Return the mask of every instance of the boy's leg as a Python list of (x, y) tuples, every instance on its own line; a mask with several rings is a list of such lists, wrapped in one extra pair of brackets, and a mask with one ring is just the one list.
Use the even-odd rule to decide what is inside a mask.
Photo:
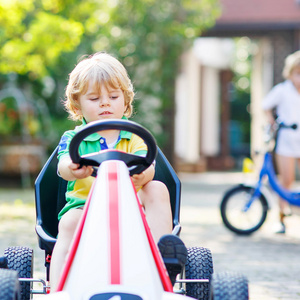
[[(291, 157), (281, 156), (283, 155), (277, 155), (276, 157), (276, 161), (278, 166), (278, 170), (280, 177), (280, 181), (283, 187), (290, 190), (295, 179), (295, 158)], [(280, 199), (279, 205), (280, 211), (284, 214), (288, 207), (288, 202), (282, 199)]]
[(146, 218), (152, 233), (154, 239), (157, 244), (161, 236), (172, 233), (172, 216), (169, 193), (167, 188), (162, 182), (156, 181), (151, 181), (145, 185), (138, 193), (139, 196), (145, 211)]
[(51, 292), (55, 292), (57, 288), (58, 283), (65, 261), (68, 251), (71, 242), (76, 228), (82, 214), (82, 209), (71, 209), (63, 215), (59, 223), (59, 232), (58, 236), (57, 241), (53, 250), (51, 261), (50, 270), (50, 276)]
[[(295, 158), (291, 157), (282, 156), (277, 154), (276, 157), (276, 161), (280, 178), (280, 182), (283, 187), (290, 190), (295, 179)], [(285, 228), (284, 221), (285, 217), (289, 211), (290, 209), (288, 202), (281, 198), (279, 198), (279, 219), (280, 223), (279, 228), (274, 232), (281, 233), (285, 233)]]
[(167, 187), (162, 182), (156, 181), (151, 181), (139, 191), (139, 195), (145, 210), (146, 218), (155, 241), (158, 245), (160, 251), (168, 272), (170, 278), (173, 285), (175, 284), (176, 276), (180, 273), (182, 268), (186, 262), (187, 258), (187, 250), (184, 244), (179, 237), (172, 235), (172, 216), (169, 193)]

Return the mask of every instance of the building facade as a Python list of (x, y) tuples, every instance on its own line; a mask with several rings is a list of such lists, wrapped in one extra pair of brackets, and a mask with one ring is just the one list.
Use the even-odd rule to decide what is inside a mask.
[(262, 131), (265, 120), (261, 105), (261, 101), (272, 86), (284, 80), (281, 75), (285, 57), (300, 48), (300, 0), (254, 0), (250, 1), (232, 0), (220, 0), (222, 8), (222, 14), (216, 22), (215, 26), (196, 40), (193, 48), (182, 56), (182, 67), (177, 79), (176, 92), (175, 141), (176, 166), (179, 171), (202, 171), (216, 169), (229, 169), (235, 167), (235, 162), (230, 152), (230, 134), (229, 130), (230, 114), (230, 83), (232, 79), (231, 64), (235, 49), (233, 38), (238, 37), (247, 37), (255, 41), (257, 47), (252, 59), (251, 86), (251, 103), (249, 112), (251, 119), (251, 152), (261, 148), (263, 142)]

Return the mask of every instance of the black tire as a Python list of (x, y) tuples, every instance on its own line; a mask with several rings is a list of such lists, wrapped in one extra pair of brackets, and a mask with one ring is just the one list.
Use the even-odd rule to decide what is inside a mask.
[(223, 272), (219, 273), (213, 274), (212, 278), (211, 287), (210, 300), (248, 300), (249, 298), (248, 285), (248, 281), (246, 277), (237, 273)]
[[(187, 262), (185, 266), (185, 279), (207, 279), (211, 280), (211, 277), (213, 273), (213, 262), (211, 252), (209, 249), (201, 247), (192, 247), (187, 249), (188, 251), (188, 255)], [(196, 299), (207, 300), (209, 299), (210, 283), (186, 283), (186, 295), (192, 297)]]
[(224, 196), (222, 200), (220, 208), (221, 212), (221, 216), (224, 224), (228, 229), (238, 234), (244, 235), (248, 235), (258, 230), (262, 226), (266, 219), (268, 210), (268, 205), (267, 201), (265, 197), (262, 193), (254, 200), (250, 207), (247, 211), (243, 211), (244, 206), (248, 201), (254, 192), (254, 188), (242, 185), (239, 185), (227, 191)]
[(0, 299), (3, 300), (19, 300), (20, 298), (20, 289), (18, 277), (18, 273), (16, 271), (5, 269), (0, 269)]
[[(8, 261), (8, 268), (17, 271), (19, 278), (32, 278), (33, 272), (33, 250), (29, 248), (16, 246), (17, 247), (10, 247), (5, 249), (4, 256), (6, 256)], [(32, 299), (31, 288), (32, 290), (32, 282), (20, 282), (21, 292), (21, 300), (27, 300)]]

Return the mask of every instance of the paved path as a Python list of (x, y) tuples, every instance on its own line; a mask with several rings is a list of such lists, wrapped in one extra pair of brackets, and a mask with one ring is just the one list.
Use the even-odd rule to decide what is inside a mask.
[[(236, 236), (225, 228), (222, 223), (219, 212), (219, 205), (221, 197), (225, 190), (243, 179), (239, 173), (205, 173), (201, 174), (179, 174), (182, 184), (182, 203), (181, 216), (182, 232), (181, 236), (187, 246), (201, 246), (209, 248), (212, 252), (215, 272), (230, 271), (242, 273), (248, 277), (250, 285), (250, 300), (300, 300), (300, 216), (293, 216), (288, 219), (286, 235), (276, 235), (272, 233), (272, 226), (275, 219), (276, 209), (271, 211), (266, 223), (260, 231), (249, 237)], [(35, 218), (34, 199), (34, 194), (32, 190), (20, 191), (13, 191), (0, 189), (0, 255), (6, 247), (16, 245), (28, 246), (34, 248), (35, 254), (35, 277), (45, 279), (45, 274), (43, 264), (43, 259), (44, 252), (38, 248), (36, 235), (34, 231)]]
[(243, 174), (233, 173), (208, 173), (195, 175), (187, 174), (180, 174), (183, 188), (182, 197), (181, 223), (183, 228), (181, 235), (187, 246), (203, 246), (209, 248), (212, 252), (215, 272), (230, 271), (243, 273), (249, 278), (250, 294), (250, 300), (295, 300), (300, 299), (300, 216), (294, 216), (287, 218), (287, 233), (283, 235), (274, 234), (272, 230), (278, 212), (275, 207), (269, 214), (266, 222), (260, 230), (249, 237), (238, 236), (226, 229), (222, 223), (219, 211), (219, 204), (224, 191), (234, 184), (243, 181)]

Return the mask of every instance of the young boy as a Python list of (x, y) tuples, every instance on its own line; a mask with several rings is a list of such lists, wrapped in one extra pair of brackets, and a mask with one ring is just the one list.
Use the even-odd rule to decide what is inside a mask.
[[(275, 108), (277, 117), (286, 125), (297, 124), (297, 129), (284, 129), (280, 130), (277, 140), (277, 145), (275, 151), (276, 162), (281, 184), (286, 189), (291, 189), (295, 179), (295, 163), (297, 163), (300, 168), (300, 51), (297, 51), (286, 57), (282, 75), (286, 80), (274, 86), (266, 96), (262, 104), (264, 110), (265, 110), (268, 122), (274, 126), (275, 120), (273, 111)], [(280, 198), (279, 201), (279, 222), (275, 228), (275, 233), (284, 234), (286, 230), (284, 220), (285, 222), (285, 217), (291, 214), (290, 208), (288, 202)]]
[[(106, 53), (97, 53), (81, 61), (70, 74), (68, 85), (66, 89), (66, 100), (64, 104), (66, 109), (73, 120), (82, 121), (82, 125), (77, 127), (73, 130), (65, 132), (60, 141), (58, 156), (59, 161), (58, 170), (61, 177), (68, 181), (66, 196), (67, 203), (59, 214), (59, 231), (57, 241), (52, 254), (50, 276), (51, 290), (56, 291), (59, 278), (76, 226), (82, 214), (82, 209), (94, 179), (91, 175), (93, 171), (91, 166), (80, 167), (71, 161), (68, 150), (71, 139), (80, 129), (88, 123), (97, 120), (129, 118), (132, 113), (132, 103), (134, 95), (133, 87), (125, 68), (117, 59)], [(155, 171), (154, 166), (152, 165), (140, 174), (133, 175), (132, 180), (138, 192), (139, 198), (145, 210), (146, 218), (155, 241), (157, 242), (163, 258), (176, 258), (181, 266), (185, 263), (187, 254), (186, 248), (179, 238), (171, 234), (172, 230), (172, 216), (168, 191), (165, 185), (161, 182), (153, 180)], [(125, 131), (113, 130), (108, 130), (86, 137), (80, 148), (81, 155), (86, 154), (91, 149), (95, 152), (106, 149), (119, 149), (138, 155), (143, 155), (148, 148), (140, 138)], [(173, 283), (177, 274), (168, 270)]]

